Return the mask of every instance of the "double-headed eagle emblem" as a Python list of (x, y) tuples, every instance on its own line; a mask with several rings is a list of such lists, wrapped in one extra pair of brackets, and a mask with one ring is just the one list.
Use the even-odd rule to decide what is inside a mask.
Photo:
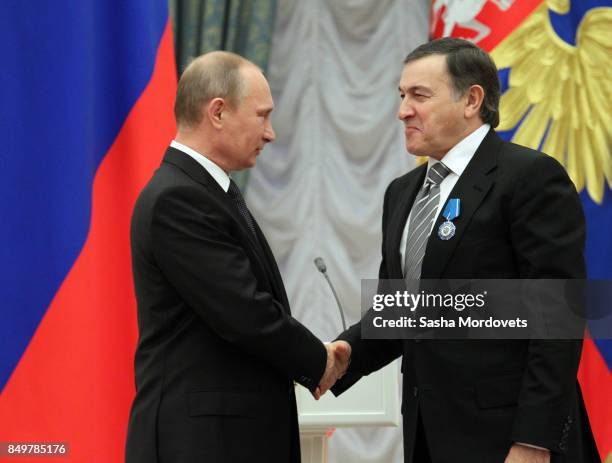
[(558, 36), (551, 23), (550, 12), (566, 14), (570, 7), (569, 0), (548, 0), (525, 20), (522, 24), (493, 50), (492, 56), (499, 69), (510, 68), (508, 89), (502, 96), (500, 106), (501, 121), (498, 130), (505, 131), (517, 128), (512, 140), (516, 143), (538, 149), (554, 157), (563, 164), (579, 191), (586, 187), (589, 195), (595, 202), (602, 202), (606, 180), (612, 190), (612, 82), (610, 78), (612, 70), (612, 7), (591, 8), (583, 17), (578, 27), (574, 45), (567, 43)]

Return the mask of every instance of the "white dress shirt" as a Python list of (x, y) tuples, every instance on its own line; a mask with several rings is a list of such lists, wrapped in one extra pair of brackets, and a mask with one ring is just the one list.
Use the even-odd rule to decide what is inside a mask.
[[(450, 150), (446, 154), (440, 161), (451, 171), (440, 184), (440, 194), (438, 207), (436, 217), (439, 216), (441, 208), (449, 197), (450, 193), (490, 129), (490, 124), (484, 124), (462, 140)], [(411, 211), (405, 224), (400, 243), (400, 249), (402, 272), (404, 272), (405, 256), (405, 250), (408, 233), (408, 226), (412, 212)], [(428, 164), (428, 170), (438, 161), (429, 157)], [(431, 227), (433, 228), (435, 221), (433, 221)]]
[(224, 170), (204, 155), (201, 154), (191, 148), (180, 143), (174, 140), (170, 144), (170, 146), (183, 152), (188, 155), (205, 168), (207, 172), (211, 175), (224, 191), (227, 193), (230, 183), (230, 178)]

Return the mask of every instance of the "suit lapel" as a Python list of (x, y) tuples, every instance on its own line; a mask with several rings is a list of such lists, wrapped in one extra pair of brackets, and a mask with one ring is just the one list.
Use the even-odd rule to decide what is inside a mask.
[(403, 278), (401, 266), (401, 260), (400, 247), (402, 235), (407, 219), (413, 203), (418, 192), (423, 183), (427, 168), (426, 164), (413, 170), (399, 190), (397, 199), (388, 198), (392, 204), (397, 204), (393, 211), (388, 223), (389, 236), (387, 246), (387, 255), (389, 278)]
[(423, 261), (421, 278), (441, 278), (445, 269), (457, 246), (461, 241), (473, 215), (492, 186), (494, 181), (494, 176), (490, 174), (495, 170), (497, 163), (497, 156), (502, 142), (495, 132), (491, 129), (479, 147), (449, 195), (448, 199), (459, 198), (461, 207), (460, 216), (453, 221), (456, 227), (455, 236), (445, 241), (440, 239), (438, 235), (438, 228), (446, 220), (442, 214), (447, 203), (443, 206), (430, 235)]
[(174, 148), (170, 147), (165, 154), (163, 162), (167, 162), (176, 166), (182, 170), (194, 180), (202, 185), (223, 205), (226, 210), (239, 225), (237, 228), (240, 232), (240, 238), (243, 242), (248, 253), (253, 255), (256, 259), (260, 267), (264, 270), (270, 286), (274, 288), (278, 294), (286, 298), (284, 290), (280, 293), (277, 280), (273, 267), (275, 267), (270, 260), (271, 256), (271, 252), (266, 252), (265, 248), (269, 248), (265, 239), (256, 223), (257, 234), (261, 242), (260, 244), (250, 230), (245, 220), (239, 212), (233, 201), (212, 176), (208, 172), (208, 171), (188, 155)]

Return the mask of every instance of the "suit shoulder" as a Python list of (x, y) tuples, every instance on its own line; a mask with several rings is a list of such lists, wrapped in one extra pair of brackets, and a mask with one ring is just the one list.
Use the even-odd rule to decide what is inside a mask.
[(505, 169), (513, 170), (520, 174), (524, 174), (535, 170), (540, 173), (565, 173), (564, 167), (553, 157), (547, 154), (528, 147), (509, 142), (503, 142), (498, 157), (498, 162), (499, 166)]
[(149, 216), (154, 215), (160, 210), (188, 208), (202, 212), (209, 212), (218, 208), (216, 204), (218, 202), (207, 186), (197, 182), (180, 169), (172, 165), (163, 163), (157, 170), (141, 192), (136, 202), (134, 210), (134, 216), (141, 215)]
[(198, 195), (209, 193), (208, 187), (196, 181), (179, 168), (171, 164), (164, 163), (155, 171), (152, 177), (141, 192), (141, 196), (156, 198), (163, 196), (176, 194), (179, 195), (186, 194), (199, 196)]

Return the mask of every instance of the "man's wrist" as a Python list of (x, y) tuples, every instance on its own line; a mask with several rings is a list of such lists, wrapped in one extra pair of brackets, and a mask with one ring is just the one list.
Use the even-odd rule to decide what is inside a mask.
[(550, 451), (549, 449), (535, 445), (526, 443), (519, 442), (515, 442), (516, 445), (520, 445), (522, 446), (540, 450), (545, 451)]

